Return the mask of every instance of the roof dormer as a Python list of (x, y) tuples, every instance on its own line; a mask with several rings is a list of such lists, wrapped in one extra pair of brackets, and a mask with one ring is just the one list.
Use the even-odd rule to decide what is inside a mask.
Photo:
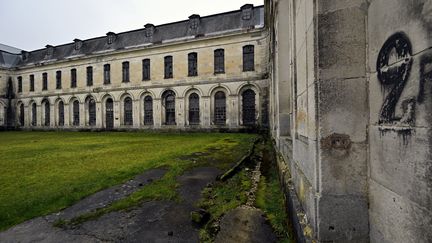
[(254, 5), (252, 4), (246, 4), (244, 5), (240, 8), (242, 12), (241, 18), (243, 19), (241, 20), (246, 20), (246, 21), (251, 19), (252, 18), (253, 10)]
[(54, 46), (50, 45), (46, 45), (46, 53), (45, 58), (51, 58), (54, 52)]
[(30, 54), (26, 51), (22, 50), (21, 53), (21, 58), (24, 62), (25, 61), (28, 59), (29, 55)]
[(196, 14), (192, 14), (194, 15), (189, 16), (189, 28), (194, 30), (197, 29), (198, 29), (200, 22), (200, 15)]
[(113, 32), (109, 32), (105, 35), (107, 35), (107, 44), (110, 45), (114, 42), (116, 38), (116, 34)]
[(148, 37), (152, 37), (154, 33), (155, 29), (155, 26), (153, 24), (149, 23), (144, 26), (145, 28), (145, 36)]
[(74, 42), (74, 50), (78, 51), (79, 50), (81, 49), (83, 42), (83, 41), (79, 39), (75, 39), (73, 40)]

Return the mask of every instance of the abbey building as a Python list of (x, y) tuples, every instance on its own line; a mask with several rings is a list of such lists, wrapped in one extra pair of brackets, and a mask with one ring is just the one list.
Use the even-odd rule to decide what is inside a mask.
[(105, 36), (87, 40), (75, 40), (71, 43), (27, 52), (0, 45), (0, 127), (26, 129), (219, 129), (266, 128), (275, 143), (281, 180), (285, 186), (289, 215), (299, 242), (430, 242), (432, 238), (432, 0), (267, 0), (264, 6), (243, 5), (240, 10), (203, 17), (192, 15), (188, 20), (157, 26), (148, 24), (142, 29), (121, 33), (109, 33)]
[(73, 43), (57, 46), (48, 45), (43, 50), (12, 52), (6, 50), (0, 51), (0, 65), (1, 91), (6, 92), (9, 88), (13, 99), (8, 99), (6, 93), (1, 102), (0, 124), (4, 126), (39, 129), (65, 129), (69, 128), (114, 129), (120, 128), (135, 129), (174, 128), (186, 129), (203, 128), (236, 128), (267, 125), (266, 102), (268, 94), (268, 43), (267, 32), (264, 27), (264, 6), (255, 7), (249, 4), (236, 11), (204, 17), (193, 15), (187, 20), (158, 26), (147, 24), (141, 29), (120, 33), (109, 32), (106, 36), (85, 40), (74, 39)]

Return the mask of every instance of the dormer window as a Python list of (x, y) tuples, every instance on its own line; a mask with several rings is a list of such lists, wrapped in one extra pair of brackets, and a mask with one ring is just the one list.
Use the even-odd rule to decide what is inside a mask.
[(46, 54), (45, 58), (50, 58), (53, 54), (54, 50), (54, 46), (48, 45), (46, 45)]
[(200, 15), (194, 14), (189, 17), (189, 28), (192, 29), (197, 29), (199, 25), (200, 21)]
[(21, 51), (21, 57), (23, 61), (26, 61), (28, 59), (29, 53), (25, 51)]
[(154, 33), (155, 27), (154, 25), (149, 23), (150, 24), (147, 24), (143, 27), (145, 27), (145, 36), (148, 37), (152, 37)]
[(107, 35), (107, 44), (110, 45), (114, 42), (116, 38), (116, 34), (113, 32), (109, 32), (105, 35)]
[(73, 40), (74, 42), (74, 49), (76, 50), (80, 50), (82, 46), (83, 42), (83, 41), (79, 39), (75, 39)]
[(250, 20), (252, 18), (252, 14), (253, 6), (252, 4), (246, 4), (241, 7), (242, 15), (242, 20)]

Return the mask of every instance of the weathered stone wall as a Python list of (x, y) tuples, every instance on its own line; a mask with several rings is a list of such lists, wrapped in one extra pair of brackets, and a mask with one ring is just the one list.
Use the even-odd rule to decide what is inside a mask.
[[(287, 184), (293, 182), (296, 193), (312, 227), (314, 237), (322, 242), (429, 242), (432, 237), (432, 108), (432, 1), (422, 0), (411, 1), (363, 0), (340, 1), (336, 0), (299, 1), (276, 0), (272, 2), (272, 42), (270, 48), (273, 54), (271, 91), (272, 133), (278, 148), (290, 169), (291, 177)], [(294, 119), (289, 119), (291, 111)]]
[(388, 1), (384, 0), (372, 0), (368, 9), (368, 65), (370, 108), (370, 126), (369, 130), (370, 144), (370, 162), (369, 166), (370, 176), (369, 184), (370, 206), (370, 234), (372, 242), (430, 242), (432, 238), (432, 101), (432, 23), (432, 1), (428, 0), (407, 1), (403, 0)]
[[(114, 99), (114, 128), (161, 128), (164, 123), (164, 109), (161, 98), (164, 91), (171, 90), (176, 94), (176, 125), (170, 128), (183, 128), (188, 127), (188, 97), (193, 91), (200, 96), (200, 125), (194, 128), (205, 128), (220, 127), (213, 124), (214, 118), (213, 106), (215, 93), (220, 90), (225, 92), (227, 103), (227, 119), (225, 128), (238, 128), (242, 126), (242, 92), (250, 88), (256, 93), (256, 120), (258, 125), (266, 125), (265, 119), (267, 111), (266, 100), (268, 96), (267, 77), (268, 43), (267, 32), (262, 29), (244, 31), (240, 33), (208, 38), (203, 38), (132, 50), (116, 51), (112, 53), (81, 57), (66, 61), (56, 62), (42, 66), (24, 67), (15, 72), (13, 76), (17, 87), (17, 76), (23, 76), (23, 92), (17, 94), (17, 109), (22, 103), (24, 107), (24, 127), (40, 128), (47, 127), (43, 123), (45, 114), (42, 104), (43, 100), (48, 100), (50, 104), (50, 123), (48, 127), (58, 127), (58, 104), (61, 100), (65, 105), (65, 124), (61, 128), (85, 128), (89, 126), (88, 113), (88, 106), (85, 102), (87, 97), (93, 97), (96, 101), (96, 125), (91, 128), (105, 128), (105, 103), (108, 97)], [(255, 45), (255, 67), (254, 71), (243, 72), (243, 46), (250, 44)], [(214, 74), (214, 50), (223, 48), (225, 52), (225, 74)], [(144, 126), (144, 98), (147, 94), (153, 98), (153, 126)], [(131, 97), (133, 104), (133, 125), (125, 126), (124, 122), (123, 102), (126, 97)], [(188, 77), (188, 56), (189, 52), (198, 52), (198, 75), (194, 77)], [(168, 55), (173, 55), (173, 79), (164, 79), (164, 57)], [(151, 81), (142, 81), (142, 60), (146, 58), (151, 58)], [(80, 125), (72, 126), (72, 102), (76, 98), (80, 103)], [(122, 64), (125, 60), (130, 63), (130, 82), (122, 83)], [(103, 69), (105, 64), (111, 64), (111, 84), (103, 84)], [(86, 69), (89, 65), (93, 67), (93, 87), (86, 86)], [(77, 88), (70, 88), (71, 78), (70, 71), (73, 67), (77, 70)], [(34, 102), (37, 107), (37, 122), (35, 126), (31, 126), (31, 120), (32, 112), (30, 108)], [(62, 71), (62, 89), (56, 89), (56, 71)], [(48, 75), (48, 90), (42, 90), (42, 75), (45, 71)], [(29, 75), (35, 75), (35, 91), (30, 91), (29, 82)]]

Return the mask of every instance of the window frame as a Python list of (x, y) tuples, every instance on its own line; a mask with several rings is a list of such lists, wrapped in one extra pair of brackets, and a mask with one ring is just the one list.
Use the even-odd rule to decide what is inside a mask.
[(93, 67), (91, 66), (87, 66), (86, 69), (86, 86), (90, 87), (93, 86)]
[(147, 58), (142, 60), (142, 80), (145, 81), (151, 80), (151, 62), (149, 58)]
[(30, 76), (29, 74), (29, 81), (30, 85), (29, 90), (30, 92), (34, 92), (35, 90), (34, 75), (35, 74), (31, 74)]
[(196, 52), (190, 52), (192, 53), (188, 53), (188, 75), (189, 77), (198, 76), (198, 53)]
[(130, 65), (129, 61), (126, 61), (122, 62), (122, 81), (123, 83), (127, 83), (130, 82)]
[(214, 74), (221, 74), (225, 73), (225, 55), (224, 51), (226, 51), (222, 48), (214, 50)]
[(111, 82), (110, 64), (104, 64), (104, 71), (103, 76), (104, 80), (103, 83), (104, 85), (108, 85), (112, 83)]
[(59, 69), (57, 72), (56, 70), (56, 89), (62, 89), (62, 80), (60, 79), (62, 79), (61, 75), (62, 77), (62, 73)]
[(255, 46), (253, 45), (245, 45), (247, 46), (243, 46), (243, 72), (254, 71), (255, 71)]
[(48, 90), (48, 74), (49, 73), (45, 72), (43, 73), (42, 74), (42, 90), (44, 91)]
[(76, 88), (77, 86), (77, 69), (73, 68), (72, 70), (71, 68), (71, 88)]
[(165, 56), (164, 59), (164, 77), (165, 79), (169, 79), (173, 78), (173, 56)]

